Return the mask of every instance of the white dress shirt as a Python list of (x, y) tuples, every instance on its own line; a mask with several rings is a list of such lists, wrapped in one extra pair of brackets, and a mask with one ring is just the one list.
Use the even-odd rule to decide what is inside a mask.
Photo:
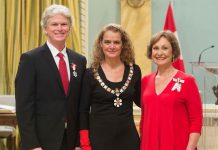
[(64, 58), (66, 65), (68, 74), (68, 78), (70, 81), (70, 69), (68, 56), (66, 52), (66, 45), (63, 50), (60, 51), (53, 46), (52, 44), (47, 41), (47, 44), (51, 52), (56, 64), (58, 69), (59, 69), (59, 61), (60, 59), (58, 55), (57, 57), (58, 53), (62, 53), (64, 55), (63, 59)]

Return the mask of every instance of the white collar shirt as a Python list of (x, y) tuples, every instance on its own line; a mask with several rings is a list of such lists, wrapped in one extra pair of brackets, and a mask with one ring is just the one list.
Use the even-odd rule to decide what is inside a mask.
[(62, 53), (64, 55), (63, 59), (64, 58), (66, 64), (68, 75), (68, 79), (70, 82), (70, 68), (68, 56), (66, 50), (66, 45), (63, 50), (60, 51), (56, 48), (50, 43), (48, 41), (46, 42), (49, 48), (49, 49), (51, 52), (56, 64), (58, 69), (59, 69), (59, 61), (60, 59), (58, 55), (57, 57), (58, 53)]

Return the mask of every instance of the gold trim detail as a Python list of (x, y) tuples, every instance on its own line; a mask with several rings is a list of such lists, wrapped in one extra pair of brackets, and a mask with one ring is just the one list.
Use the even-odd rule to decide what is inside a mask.
[(127, 2), (130, 7), (137, 8), (141, 7), (145, 2), (145, 0), (127, 0)]

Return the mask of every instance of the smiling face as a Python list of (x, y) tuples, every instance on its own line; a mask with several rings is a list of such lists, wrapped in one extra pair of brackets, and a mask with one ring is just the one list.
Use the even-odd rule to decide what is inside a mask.
[(51, 44), (55, 46), (55, 45), (59, 44), (65, 45), (65, 42), (68, 36), (70, 29), (69, 21), (68, 20), (64, 15), (60, 14), (57, 14), (49, 18), (45, 27), (44, 30), (48, 38), (48, 40)]
[(120, 59), (120, 55), (122, 50), (122, 45), (121, 36), (119, 32), (114, 32), (109, 30), (105, 32), (102, 40), (100, 44), (105, 57), (105, 59)]
[(165, 37), (161, 37), (160, 40), (155, 43), (152, 47), (152, 53), (151, 57), (154, 63), (158, 66), (168, 66), (172, 64), (173, 52), (172, 47), (170, 43)]

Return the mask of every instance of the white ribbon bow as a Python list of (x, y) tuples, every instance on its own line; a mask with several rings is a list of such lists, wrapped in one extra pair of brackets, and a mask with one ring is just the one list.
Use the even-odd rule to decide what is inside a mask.
[(173, 80), (175, 83), (172, 89), (171, 88), (172, 91), (177, 90), (179, 93), (181, 90), (181, 83), (184, 83), (185, 81), (179, 78), (173, 78)]

